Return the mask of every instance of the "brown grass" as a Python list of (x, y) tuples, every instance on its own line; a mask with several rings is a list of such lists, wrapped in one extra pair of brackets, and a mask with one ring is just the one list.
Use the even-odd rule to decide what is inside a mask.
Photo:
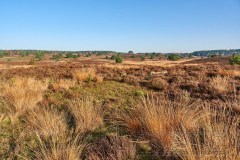
[(1, 95), (5, 100), (8, 104), (8, 108), (4, 108), (8, 111), (8, 114), (12, 116), (17, 116), (26, 111), (26, 109), (30, 109), (36, 106), (36, 104), (42, 100), (43, 98), (43, 91), (47, 89), (48, 87), (48, 80), (40, 81), (33, 78), (16, 77), (10, 82), (4, 82), (1, 84), (1, 88), (2, 92)]
[(230, 69), (232, 70), (219, 68), (217, 71), (218, 73), (219, 74), (223, 76), (232, 77), (239, 76), (240, 75), (240, 71), (236, 69), (237, 70)]
[(52, 86), (54, 90), (62, 89), (69, 90), (69, 88), (71, 88), (75, 86), (76, 85), (76, 81), (71, 79), (61, 79), (59, 80), (58, 80), (52, 84)]
[(77, 137), (78, 138), (71, 137), (70, 141), (66, 142), (57, 141), (56, 139), (51, 139), (46, 142), (47, 141), (43, 141), (40, 137), (38, 137), (39, 145), (38, 144), (39, 150), (35, 151), (35, 157), (34, 159), (40, 160), (44, 159), (45, 160), (76, 160), (80, 159), (84, 146), (85, 146), (83, 142), (79, 142), (79, 138)]
[(69, 131), (68, 129), (66, 115), (62, 112), (60, 112), (55, 109), (48, 110), (43, 108), (34, 108), (36, 109), (32, 110), (25, 114), (26, 123), (28, 124), (29, 130), (33, 133), (37, 133), (41, 138), (46, 140), (50, 138), (53, 138), (53, 140), (56, 136), (59, 140), (61, 137), (61, 142), (66, 138)]
[(181, 106), (181, 104), (176, 103), (168, 101), (165, 99), (157, 99), (153, 97), (146, 97), (148, 98), (142, 97), (142, 101), (139, 105), (135, 107), (129, 112), (124, 113), (121, 119), (124, 125), (130, 133), (139, 134), (144, 137), (149, 139), (153, 146), (153, 147), (165, 152), (169, 151), (173, 142), (173, 137), (174, 131), (177, 131), (182, 124), (188, 131), (193, 131), (196, 127), (197, 123), (199, 123), (199, 119), (201, 118), (199, 109), (195, 108), (191, 106)]
[(219, 112), (215, 110), (211, 110), (207, 105), (203, 112), (208, 116), (205, 116), (203, 123), (199, 129), (196, 129), (194, 133), (189, 133), (183, 126), (180, 132), (176, 132), (176, 139), (174, 140), (174, 144), (172, 148), (174, 153), (177, 153), (182, 159), (191, 160), (210, 160), (214, 159), (219, 160), (231, 160), (240, 158), (239, 137), (240, 137), (239, 132), (238, 126), (240, 121), (239, 117), (231, 116), (223, 110)]
[(77, 133), (85, 133), (93, 130), (103, 125), (103, 113), (101, 108), (95, 104), (93, 98), (89, 97), (80, 99), (73, 100), (71, 101), (68, 108), (69, 108), (71, 115), (73, 116), (76, 127), (76, 129), (75, 127)]
[(231, 84), (228, 77), (222, 77), (219, 76), (212, 78), (209, 83), (209, 88), (211, 92), (219, 94), (223, 94), (226, 93), (231, 90), (232, 86), (231, 88)]
[(100, 76), (96, 74), (96, 70), (93, 68), (83, 68), (79, 70), (75, 70), (72, 74), (74, 78), (75, 79), (80, 82), (87, 82), (92, 81), (97, 82), (101, 82), (103, 81), (103, 77)]
[(113, 135), (109, 135), (101, 139), (96, 142), (89, 148), (88, 149), (86, 155), (86, 160), (119, 160), (136, 159), (136, 148), (132, 141), (127, 137)]

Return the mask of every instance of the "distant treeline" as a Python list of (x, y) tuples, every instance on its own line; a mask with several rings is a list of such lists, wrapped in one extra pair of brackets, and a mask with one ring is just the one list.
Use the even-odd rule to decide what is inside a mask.
[(215, 55), (218, 56), (231, 55), (236, 54), (240, 54), (240, 49), (232, 49), (228, 50), (212, 50), (200, 51), (196, 51), (191, 54), (194, 56), (196, 56), (207, 57)]
[[(122, 54), (122, 52), (108, 51), (59, 51), (41, 50), (0, 50), (0, 58), (4, 56), (13, 55), (19, 55), (23, 56), (32, 55), (54, 54), (61, 54), (68, 55), (66, 54), (81, 55), (98, 55), (117, 54)], [(222, 56), (229, 55), (240, 54), (240, 49), (231, 49), (229, 50), (211, 50), (195, 51), (191, 53), (177, 53), (182, 57), (189, 57), (196, 56), (205, 57)], [(152, 52), (150, 53), (139, 53), (137, 54), (146, 55), (159, 55), (163, 54), (167, 56), (176, 53), (160, 53)], [(130, 54), (134, 54), (134, 52), (132, 51), (127, 52)]]
[(104, 54), (115, 53), (117, 52), (111, 51), (57, 51), (41, 50), (0, 50), (0, 54), (7, 55), (27, 55), (39, 53), (50, 54), (58, 53), (65, 54), (71, 53), (76, 54), (101, 54), (99, 55)]

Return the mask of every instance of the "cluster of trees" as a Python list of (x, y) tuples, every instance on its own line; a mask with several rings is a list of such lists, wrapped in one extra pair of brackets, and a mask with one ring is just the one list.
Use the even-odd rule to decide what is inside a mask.
[(9, 52), (8, 52), (1, 50), (0, 51), (0, 58), (4, 57), (5, 56), (9, 55)]
[(120, 53), (116, 54), (115, 54), (110, 57), (110, 59), (107, 55), (105, 58), (105, 59), (109, 59), (113, 60), (117, 63), (122, 63), (123, 61), (123, 60)]
[(191, 54), (195, 56), (207, 57), (220, 56), (229, 55), (240, 54), (240, 49), (233, 49), (229, 50), (212, 50), (200, 51), (196, 51)]

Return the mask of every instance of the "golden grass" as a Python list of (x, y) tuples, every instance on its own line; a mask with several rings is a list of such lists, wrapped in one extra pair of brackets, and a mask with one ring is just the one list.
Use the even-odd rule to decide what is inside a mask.
[(204, 112), (207, 116), (205, 116), (204, 120), (202, 125), (192, 133), (190, 133), (182, 126), (181, 131), (176, 133), (176, 139), (174, 140), (174, 144), (172, 148), (174, 153), (177, 153), (182, 159), (191, 160), (213, 160), (211, 159), (218, 160), (231, 160), (240, 159), (239, 135), (239, 131), (238, 127), (240, 122), (240, 117), (231, 116), (224, 111), (218, 112), (215, 110), (211, 110), (207, 105)]
[(227, 91), (231, 90), (231, 84), (228, 77), (224, 77), (216, 76), (218, 77), (214, 77), (210, 80), (209, 84), (209, 88), (211, 92), (219, 94), (223, 94), (229, 92)]
[(217, 70), (218, 74), (219, 74), (223, 76), (232, 77), (239, 76), (240, 75), (240, 71), (236, 69), (237, 70), (228, 70), (220, 68)]
[(75, 131), (80, 134), (81, 133), (85, 133), (93, 130), (103, 125), (103, 114), (102, 109), (98, 106), (94, 104), (94, 102), (93, 98), (89, 97), (85, 98), (73, 100), (72, 100), (69, 105), (69, 109), (71, 114), (74, 118), (76, 129)]
[(47, 110), (43, 108), (34, 108), (36, 109), (32, 110), (25, 114), (26, 123), (28, 124), (29, 131), (33, 132), (31, 133), (36, 133), (43, 139), (55, 138), (56, 137), (62, 141), (65, 139), (66, 139), (67, 135), (69, 132), (68, 128), (67, 123), (66, 115), (62, 112), (60, 112), (55, 109)]
[(140, 105), (133, 107), (132, 109), (122, 113), (117, 124), (123, 125), (132, 136), (149, 140), (151, 146), (158, 156), (172, 156), (181, 158), (179, 159), (194, 160), (212, 160), (210, 159), (222, 160), (226, 159), (228, 160), (240, 158), (240, 151), (239, 142), (240, 134), (239, 129), (240, 119), (237, 114), (233, 114), (232, 110), (237, 104), (239, 107), (239, 101), (233, 104), (228, 102), (218, 104), (222, 107), (216, 108), (212, 108), (210, 104), (206, 102), (205, 103), (201, 102), (189, 103), (191, 101), (185, 92), (176, 101), (171, 101), (166, 98), (159, 99), (152, 97), (143, 97), (141, 101)]
[(170, 150), (171, 148), (173, 137), (174, 132), (178, 130), (182, 125), (189, 131), (194, 130), (199, 122), (200, 117), (200, 110), (191, 106), (182, 106), (177, 103), (167, 101), (163, 99), (159, 99), (152, 97), (142, 97), (141, 103), (130, 111), (124, 113), (120, 118), (124, 125), (130, 133), (143, 135), (146, 138), (148, 138), (154, 147), (165, 152)]
[(44, 159), (45, 160), (79, 160), (82, 153), (83, 152), (84, 144), (83, 142), (79, 142), (79, 137), (69, 137), (71, 138), (69, 141), (65, 142), (58, 141), (55, 139), (51, 139), (47, 141), (47, 142), (41, 139), (39, 135), (38, 139), (39, 143), (38, 147), (40, 148), (39, 150), (35, 151), (35, 157), (34, 159), (40, 160)]
[(18, 117), (17, 116), (24, 112), (28, 109), (35, 107), (37, 103), (41, 101), (43, 98), (43, 91), (47, 89), (48, 87), (48, 80), (42, 81), (34, 79), (35, 78), (16, 77), (10, 82), (3, 82), (0, 87), (2, 91), (1, 95), (5, 100), (8, 104), (7, 110), (9, 115)]
[(54, 90), (63, 89), (68, 90), (76, 85), (76, 81), (71, 79), (61, 79), (59, 80), (55, 81), (57, 82), (52, 83), (52, 86)]
[(101, 82), (103, 81), (103, 77), (100, 76), (96, 74), (96, 70), (93, 68), (83, 68), (79, 70), (74, 70), (76, 71), (72, 72), (73, 78), (80, 82), (87, 82), (92, 81), (97, 82)]

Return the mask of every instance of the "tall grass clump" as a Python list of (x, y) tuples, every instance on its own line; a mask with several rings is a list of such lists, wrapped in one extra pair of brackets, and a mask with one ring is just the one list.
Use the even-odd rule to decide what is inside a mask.
[(35, 108), (36, 109), (30, 111), (24, 115), (25, 119), (25, 121), (30, 132), (35, 133), (37, 133), (42, 139), (47, 140), (50, 138), (54, 139), (55, 138), (59, 140), (60, 140), (61, 137), (61, 142), (63, 142), (66, 138), (70, 132), (68, 127), (67, 122), (66, 116), (64, 112), (61, 112), (55, 109)]
[(69, 90), (71, 88), (75, 86), (76, 82), (75, 80), (69, 79), (61, 79), (59, 80), (55, 81), (57, 82), (52, 83), (52, 86), (54, 90), (62, 89)]
[(89, 97), (85, 97), (87, 98), (80, 98), (75, 100), (71, 100), (69, 104), (68, 108), (72, 116), (73, 116), (75, 128), (75, 132), (81, 134), (79, 133), (84, 133), (92, 131), (99, 127), (103, 125), (103, 112), (100, 106), (96, 105), (94, 102), (93, 98)]
[(211, 109), (205, 106), (204, 111), (206, 115), (201, 126), (192, 133), (188, 132), (182, 125), (181, 131), (176, 133), (174, 144), (172, 148), (174, 153), (178, 154), (181, 159), (192, 160), (213, 160), (211, 159), (220, 160), (227, 160), (240, 159), (240, 155), (239, 138), (240, 138), (239, 129), (240, 118), (235, 115), (230, 115), (233, 114), (224, 110), (220, 111), (215, 109)]
[(74, 79), (75, 79), (80, 82), (90, 82), (92, 81), (97, 82), (101, 82), (103, 81), (103, 77), (100, 76), (96, 74), (96, 70), (93, 68), (83, 68), (79, 70), (75, 70), (72, 74)]
[(214, 93), (221, 94), (227, 93), (230, 89), (231, 88), (231, 84), (229, 80), (230, 79), (226, 77), (216, 76), (218, 77), (213, 77), (209, 82), (209, 87), (210, 91)]
[(201, 112), (198, 108), (188, 104), (183, 100), (181, 101), (185, 103), (180, 104), (166, 99), (160, 99), (153, 97), (146, 96), (148, 97), (142, 97), (141, 102), (136, 106), (129, 110), (124, 112), (120, 117), (120, 122), (127, 130), (130, 133), (134, 136), (138, 135), (138, 136), (149, 139), (151, 145), (154, 150), (160, 154), (167, 154), (171, 149), (173, 143), (174, 133), (179, 130), (180, 127), (183, 126), (189, 131), (194, 131), (201, 118)]
[(79, 160), (82, 154), (85, 144), (81, 141), (79, 137), (69, 137), (68, 141), (64, 142), (58, 141), (55, 140), (57, 139), (50, 139), (47, 141), (42, 140), (40, 136), (38, 136), (38, 149), (35, 150), (34, 159), (40, 160), (44, 159), (45, 160)]
[(0, 87), (2, 91), (1, 95), (8, 105), (9, 106), (4, 109), (6, 109), (8, 114), (12, 116), (17, 116), (24, 112), (28, 109), (35, 107), (35, 105), (43, 99), (43, 93), (48, 87), (48, 82), (47, 80), (41, 81), (33, 78), (17, 77), (12, 79), (12, 80), (7, 82), (3, 82)]

